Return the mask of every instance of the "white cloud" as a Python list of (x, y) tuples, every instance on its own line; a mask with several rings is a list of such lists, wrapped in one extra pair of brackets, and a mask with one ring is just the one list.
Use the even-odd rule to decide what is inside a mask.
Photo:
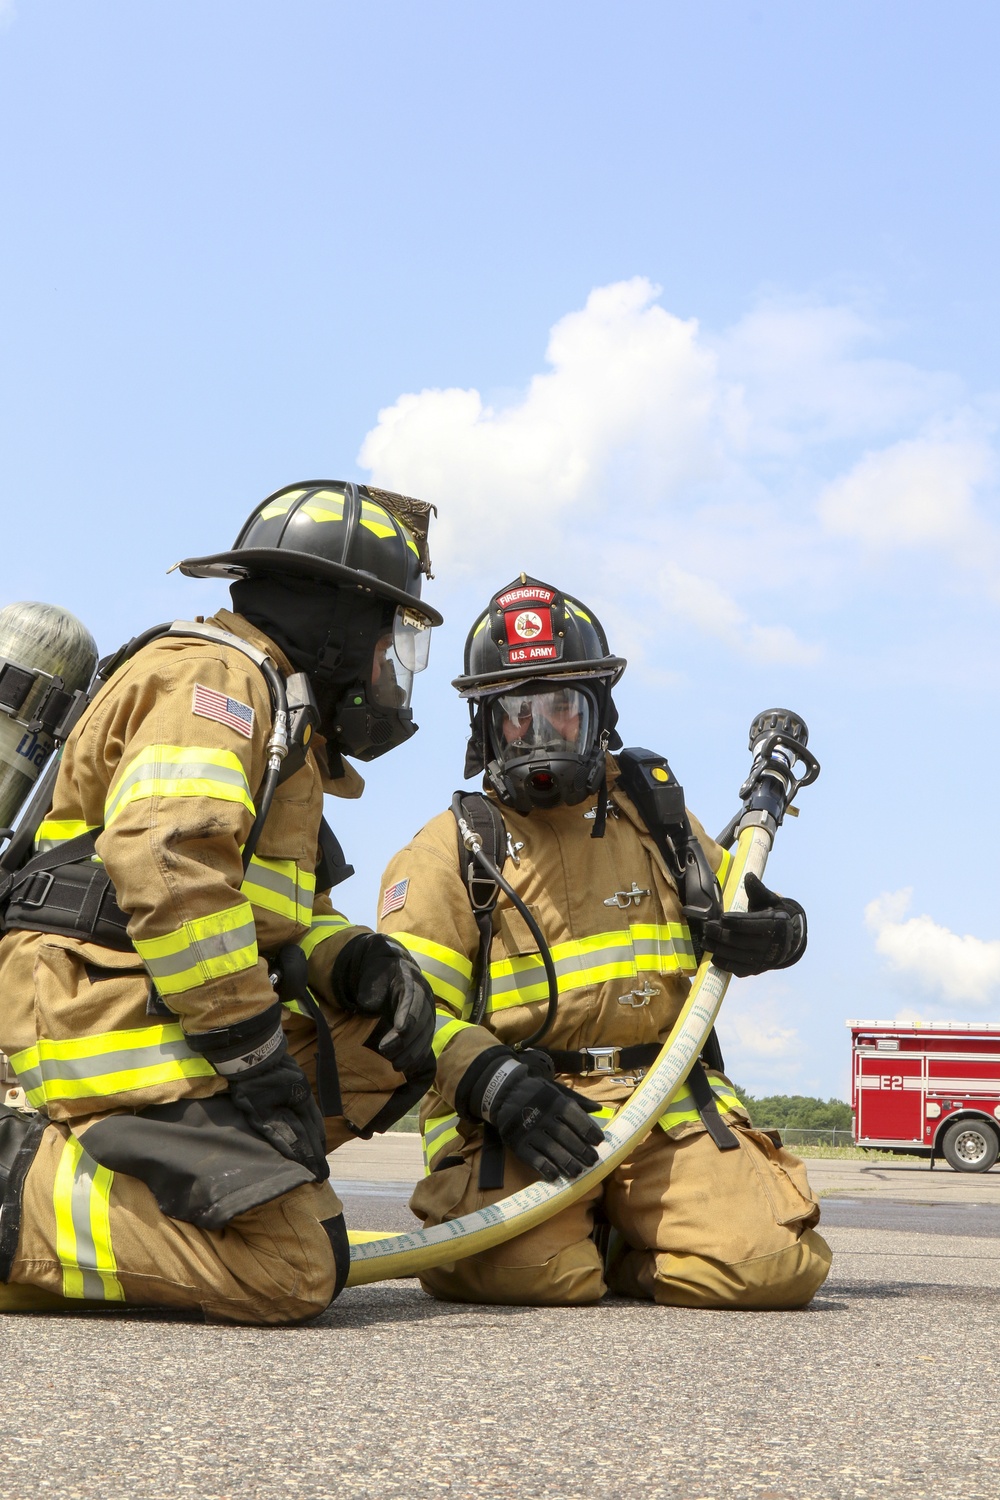
[(912, 889), (908, 888), (892, 893), (884, 893), (868, 904), (865, 910), (866, 925), (875, 936), (876, 949), (896, 972), (911, 978), (923, 988), (936, 993), (948, 1004), (969, 1004), (985, 1006), (1000, 998), (1000, 941), (986, 941), (971, 935), (957, 935), (925, 915), (906, 918), (912, 899)]
[(728, 1029), (732, 1032), (741, 1051), (756, 1059), (765, 1058), (784, 1058), (799, 1050), (799, 1032), (794, 1028), (782, 1027), (770, 1019), (745, 1013), (738, 1013), (727, 1017)]
[(564, 316), (551, 328), (543, 371), (532, 376), (521, 394), (491, 406), (476, 388), (429, 389), (403, 395), (380, 412), (358, 455), (376, 484), (421, 496), (440, 505), (433, 550), (443, 581), (483, 570), (486, 549), (496, 586), (522, 569), (569, 587), (626, 622), (627, 633), (642, 642), (645, 622), (671, 618), (743, 659), (798, 667), (818, 660), (823, 648), (807, 643), (779, 612), (793, 596), (809, 610), (851, 585), (851, 559), (829, 546), (830, 534), (884, 553), (919, 544), (939, 546), (951, 566), (989, 568), (999, 548), (977, 504), (996, 467), (982, 403), (973, 411), (955, 380), (873, 354), (879, 330), (854, 308), (770, 302), (718, 336), (658, 305), (659, 288), (637, 277), (593, 290), (583, 307)]
[(759, 305), (714, 343), (727, 378), (740, 384), (749, 445), (782, 454), (802, 449), (803, 445), (862, 439), (930, 418), (961, 401), (961, 389), (953, 377), (924, 371), (904, 362), (879, 357), (870, 352), (879, 331), (853, 307), (813, 305), (800, 301), (771, 301)]
[(657, 580), (659, 587), (657, 597), (661, 613), (674, 616), (693, 624), (704, 634), (722, 641), (735, 653), (759, 663), (787, 663), (807, 665), (816, 661), (820, 654), (818, 648), (801, 642), (789, 627), (763, 624), (755, 620), (712, 579), (686, 572), (672, 563), (664, 563), (658, 571)]
[(730, 989), (720, 1015), (719, 1034), (725, 1058), (727, 1075), (759, 1097), (770, 1094), (801, 1091), (806, 1048), (798, 1029), (791, 1021), (795, 1003), (785, 983), (768, 979), (741, 981)]
[[(552, 330), (545, 357), (552, 370), (533, 376), (522, 399), (499, 409), (485, 404), (478, 390), (431, 390), (405, 395), (380, 413), (377, 425), (365, 438), (358, 459), (378, 484), (432, 497), (441, 507), (441, 523), (436, 529), (435, 548), (454, 562), (466, 554), (470, 526), (488, 521), (492, 538), (561, 524), (570, 508), (575, 514), (609, 499), (624, 512), (653, 486), (661, 497), (704, 475), (712, 466), (711, 426), (719, 403), (714, 356), (699, 340), (697, 323), (677, 318), (654, 303), (658, 290), (642, 277), (592, 291), (584, 308), (561, 319)], [(640, 489), (637, 497), (622, 482), (622, 466)]]
[(821, 518), (832, 533), (854, 538), (872, 547), (964, 543), (980, 528), (974, 504), (976, 489), (993, 476), (996, 466), (992, 449), (982, 437), (924, 438), (902, 440), (878, 452), (867, 453), (853, 469), (824, 489), (819, 505)]

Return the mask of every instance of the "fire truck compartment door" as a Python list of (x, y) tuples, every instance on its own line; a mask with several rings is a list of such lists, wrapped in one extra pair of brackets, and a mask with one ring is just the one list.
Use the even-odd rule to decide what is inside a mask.
[(857, 1130), (858, 1136), (863, 1138), (920, 1143), (923, 1139), (923, 1057), (909, 1057), (904, 1053), (874, 1053), (859, 1052), (856, 1056), (859, 1116)]

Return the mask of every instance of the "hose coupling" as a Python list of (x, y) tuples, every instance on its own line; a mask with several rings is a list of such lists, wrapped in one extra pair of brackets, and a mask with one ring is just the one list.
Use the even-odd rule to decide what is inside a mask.
[(285, 710), (279, 709), (274, 714), (272, 733), (266, 747), (269, 769), (278, 770), (288, 753), (289, 747), (289, 726), (288, 715)]
[(465, 848), (472, 854), (478, 854), (483, 845), (481, 837), (470, 827), (465, 819), (461, 817), (458, 820), (459, 831)]

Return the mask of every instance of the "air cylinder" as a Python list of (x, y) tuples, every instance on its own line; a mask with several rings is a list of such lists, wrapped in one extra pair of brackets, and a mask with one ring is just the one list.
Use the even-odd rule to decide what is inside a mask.
[[(0, 610), (0, 669), (6, 662), (18, 669), (36, 669), (61, 679), (61, 687), (69, 694), (89, 686), (97, 661), (97, 645), (89, 631), (75, 616), (60, 607), (36, 602), (10, 604)], [(52, 686), (49, 676), (40, 676), (16, 710), (16, 719), (0, 711), (0, 827), (11, 827), (53, 749), (53, 738), (43, 730), (31, 731), (27, 727)]]

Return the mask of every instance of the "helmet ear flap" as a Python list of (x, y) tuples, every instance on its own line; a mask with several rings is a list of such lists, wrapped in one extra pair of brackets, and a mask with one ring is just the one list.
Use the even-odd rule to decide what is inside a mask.
[(465, 780), (484, 774), (486, 766), (486, 754), (484, 740), (484, 721), (481, 703), (476, 703), (471, 713), (471, 732), (467, 743), (464, 773)]
[(618, 711), (613, 699), (609, 694), (606, 724), (605, 728), (608, 734), (608, 748), (612, 753), (616, 753), (623, 748), (623, 741), (616, 727), (619, 719)]

